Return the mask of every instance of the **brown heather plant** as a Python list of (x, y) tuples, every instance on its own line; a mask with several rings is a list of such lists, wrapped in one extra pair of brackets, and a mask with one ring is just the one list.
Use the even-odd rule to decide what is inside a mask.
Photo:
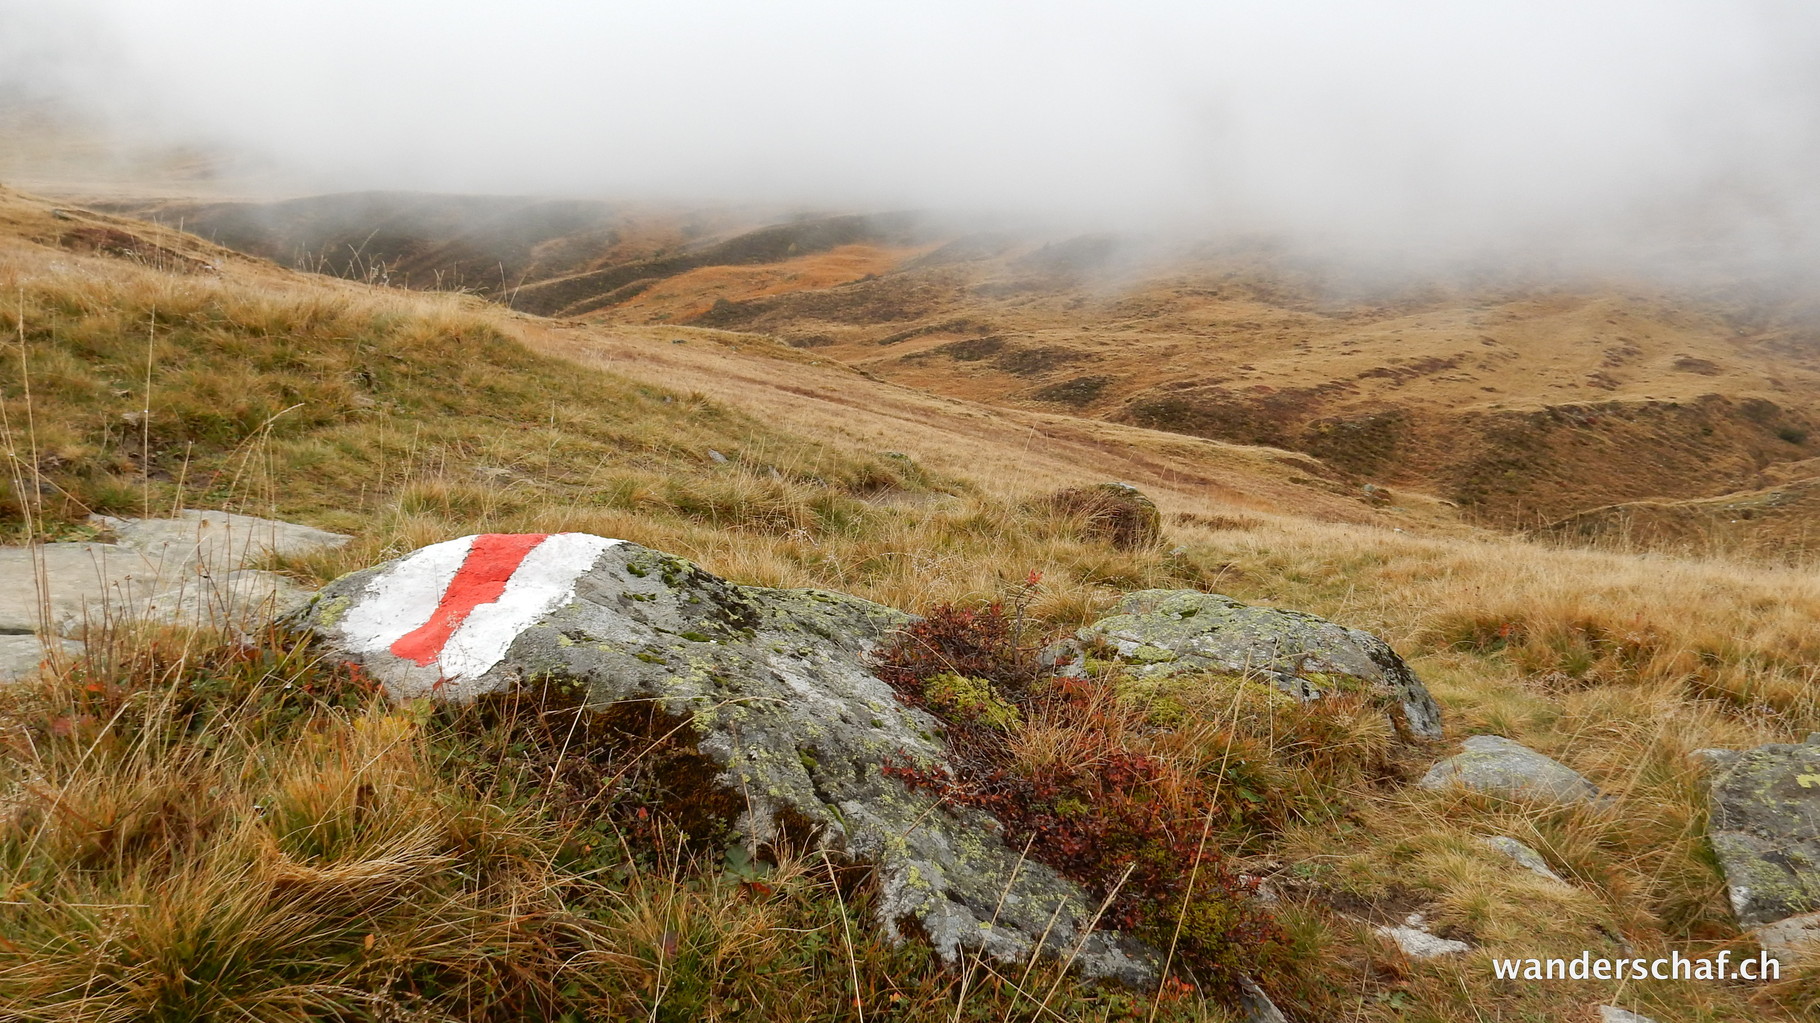
[[(1566, 548), (1472, 531), (1433, 537), (1299, 516), (1228, 486), (1219, 500), (1162, 475), (1137, 479), (1173, 524), (1159, 548), (1119, 552), (1029, 498), (1056, 480), (967, 467), (1019, 464), (1027, 437), (891, 456), (872, 440), (902, 423), (842, 404), (843, 422), (819, 429), (686, 375), (605, 372), (594, 358), (539, 341), (542, 328), (459, 297), (413, 295), (279, 274), (166, 232), (158, 243), (191, 263), (51, 251), (25, 239), (50, 219), (0, 195), (0, 335), (24, 341), (0, 361), (0, 396), (18, 459), (0, 484), (0, 520), (12, 537), (81, 537), (86, 512), (221, 506), (356, 533), (347, 549), (277, 565), (310, 582), (466, 532), (582, 530), (646, 543), (748, 584), (831, 587), (918, 611), (1002, 598), (1032, 569), (1044, 575), (1024, 614), (1034, 632), (1076, 627), (1133, 587), (1191, 586), (1307, 610), (1386, 635), (1447, 708), (1449, 734), (1503, 733), (1579, 768), (1616, 798), (1610, 807), (1568, 809), (1417, 791), (1406, 785), (1450, 745), (1400, 742), (1374, 707), (1344, 698), (1300, 706), (1246, 680), (1212, 677), (1163, 686), (1097, 679), (1065, 699), (1018, 698), (1019, 726), (994, 741), (995, 770), (1057, 786), (1048, 808), (1108, 780), (1077, 768), (1116, 756), (1146, 766), (1122, 788), (1165, 822), (1180, 861), (1156, 879), (1220, 892), (1219, 868), (1267, 879), (1279, 943), (1248, 964), (1294, 1019), (1390, 1022), (1575, 1018), (1612, 999), (1665, 1022), (1813, 1019), (1820, 967), (1791, 970), (1780, 985), (1498, 986), (1484, 959), (1631, 947), (1644, 954), (1742, 949), (1705, 836), (1704, 784), (1687, 751), (1797, 739), (1819, 728), (1820, 585), (1806, 566)], [(1049, 964), (939, 969), (919, 946), (889, 947), (871, 926), (864, 879), (802, 855), (758, 863), (730, 853), (707, 822), (676, 814), (659, 735), (581, 715), (558, 692), (458, 709), (391, 704), (282, 634), (252, 641), (106, 623), (83, 658), (0, 692), (0, 1019), (694, 1020), (1225, 1020), (1229, 1011), (1178, 987), (1134, 993), (1081, 986)], [(1415, 909), (1480, 950), (1454, 960), (1408, 961), (1368, 929)], [(1569, 887), (1511, 869), (1479, 842), (1507, 834), (1538, 848)], [(1193, 974), (1196, 925), (1157, 903), (1144, 919)]]

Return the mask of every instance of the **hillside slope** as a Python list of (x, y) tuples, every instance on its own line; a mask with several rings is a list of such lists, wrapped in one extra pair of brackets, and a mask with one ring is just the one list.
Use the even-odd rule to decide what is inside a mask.
[(1314, 455), (1353, 488), (1368, 483), (1430, 494), (1493, 526), (1528, 528), (1615, 503), (1713, 498), (1752, 488), (1763, 471), (1815, 457), (1820, 441), (1820, 328), (1793, 307), (1715, 287), (1697, 296), (1634, 282), (1580, 283), (1515, 278), (1394, 286), (1300, 263), (1260, 246), (1212, 251), (1108, 235), (1050, 236), (1028, 224), (980, 234), (928, 215), (801, 217), (767, 223), (758, 211), (684, 214), (586, 204), (373, 194), (261, 204), (124, 204), (207, 232), (242, 249), (354, 277), (425, 287), (469, 287), (531, 312), (616, 326), (692, 325), (780, 341), (920, 391), (1072, 419), (1109, 422)]
[[(760, 338), (706, 330), (601, 329), (509, 313), (472, 298), (373, 289), (276, 267), (153, 224), (0, 194), (0, 280), (17, 299), (0, 313), (0, 326), (23, 341), (25, 358), (0, 364), (9, 436), (22, 457), (0, 483), (0, 505), (14, 525), (52, 534), (77, 527), (85, 515), (215, 503), (357, 533), (378, 514), (402, 525), (421, 515), (496, 530), (559, 496), (572, 514), (641, 519), (749, 521), (752, 560), (781, 549), (794, 559), (827, 540), (845, 542), (890, 522), (912, 531), (931, 515), (1018, 514), (1015, 503), (1066, 485), (1116, 477), (1152, 489), (1171, 512), (1200, 515), (1216, 508), (1293, 509), (1325, 519), (1454, 529), (1448, 508), (1414, 498), (1379, 507), (1308, 456), (928, 396)], [(925, 586), (910, 562), (883, 560), (863, 570), (881, 586)], [(993, 570), (975, 563), (960, 572), (990, 592)], [(970, 480), (995, 479), (990, 499)]]

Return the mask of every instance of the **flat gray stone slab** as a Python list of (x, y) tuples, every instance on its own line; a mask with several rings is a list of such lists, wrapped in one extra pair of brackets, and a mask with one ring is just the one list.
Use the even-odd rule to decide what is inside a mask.
[(197, 575), (182, 584), (149, 596), (137, 610), (146, 619), (168, 623), (196, 623), (248, 631), (298, 610), (308, 602), (314, 592), (275, 572), (242, 568), (222, 575)]
[(1740, 925), (1750, 929), (1800, 915), (1820, 912), (1820, 743), (1811, 739), (1801, 744), (1771, 744), (1740, 752), (1716, 770), (1710, 781), (1710, 838), (1725, 875), (1733, 911)]
[(1128, 594), (1102, 619), (1077, 631), (1079, 641), (1108, 644), (1134, 675), (1151, 676), (1198, 672), (1236, 673), (1261, 677), (1302, 700), (1313, 700), (1337, 689), (1365, 690), (1383, 701), (1393, 722), (1416, 735), (1438, 739), (1442, 733), (1440, 708), (1403, 659), (1381, 638), (1305, 612), (1247, 605), (1227, 596), (1190, 590), (1145, 590)]
[(1481, 793), (1509, 798), (1545, 799), (1565, 803), (1586, 802), (1598, 798), (1599, 790), (1592, 782), (1566, 766), (1507, 738), (1488, 735), (1471, 736), (1462, 743), (1464, 752), (1436, 763), (1418, 784), (1423, 789), (1437, 791), (1457, 786)]
[(349, 537), (279, 521), (215, 511), (183, 511), (177, 518), (137, 520), (93, 516), (91, 521), (112, 533), (117, 542), (55, 543), (29, 547), (0, 548), (0, 635), (33, 633), (43, 628), (60, 635), (80, 635), (86, 628), (112, 621), (141, 619), (247, 626), (264, 614), (292, 610), (305, 596), (299, 588), (268, 571), (244, 576), (252, 562), (273, 555), (297, 555), (344, 545)]
[[(0, 683), (12, 682), (31, 677), (39, 671), (40, 665), (48, 653), (43, 643), (37, 636), (25, 635), (0, 635)], [(82, 644), (64, 640), (54, 640), (58, 650), (69, 656), (79, 655), (83, 649)]]
[(158, 565), (136, 550), (102, 543), (51, 543), (32, 548), (0, 547), (0, 634), (30, 634), (46, 623), (54, 633), (78, 633), (87, 621), (101, 622), (105, 606), (131, 607), (167, 584)]
[(182, 510), (174, 519), (125, 519), (94, 515), (92, 521), (113, 533), (117, 545), (140, 551), (159, 565), (181, 564), (202, 565), (214, 571), (237, 569), (269, 555), (295, 556), (341, 546), (351, 538), (302, 525), (258, 517), (217, 511)]

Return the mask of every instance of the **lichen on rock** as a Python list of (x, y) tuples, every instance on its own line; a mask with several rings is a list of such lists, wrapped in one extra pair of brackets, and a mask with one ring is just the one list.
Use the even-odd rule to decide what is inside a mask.
[(1334, 691), (1355, 690), (1371, 694), (1382, 702), (1395, 725), (1418, 737), (1437, 738), (1442, 734), (1440, 708), (1403, 659), (1379, 637), (1304, 612), (1252, 606), (1223, 595), (1189, 590), (1143, 590), (1126, 595), (1107, 616), (1078, 631), (1080, 641), (1110, 647), (1129, 673), (1140, 676), (1165, 676), (1192, 672), (1237, 673), (1262, 678), (1300, 700), (1314, 700)]
[(1810, 736), (1807, 742), (1796, 744), (1768, 744), (1725, 758), (1710, 780), (1710, 839), (1725, 875), (1733, 912), (1742, 927), (1757, 928), (1801, 915), (1820, 912), (1820, 740), (1820, 736)]

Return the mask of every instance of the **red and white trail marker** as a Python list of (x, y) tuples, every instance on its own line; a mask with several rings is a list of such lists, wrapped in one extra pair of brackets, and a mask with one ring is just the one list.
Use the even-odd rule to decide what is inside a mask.
[(371, 581), (338, 624), (346, 648), (359, 656), (395, 697), (404, 698), (431, 693), (457, 698), (476, 695), (480, 690), (460, 684), (480, 677), (500, 662), (519, 633), (573, 598), (576, 581), (591, 568), (602, 552), (624, 541), (580, 533), (551, 534), (483, 534), (431, 545), (411, 553)]

